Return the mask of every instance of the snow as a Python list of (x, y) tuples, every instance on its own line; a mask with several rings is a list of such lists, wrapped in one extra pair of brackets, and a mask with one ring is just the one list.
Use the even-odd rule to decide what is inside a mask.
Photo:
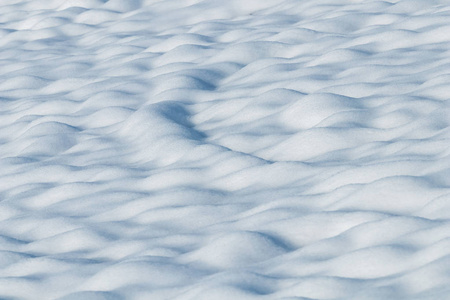
[(445, 0), (314, 0), (229, 0), (2, 0), (0, 4), (0, 299), (8, 299), (340, 299), (448, 299), (450, 294), (450, 110), (449, 102), (450, 30), (450, 7)]

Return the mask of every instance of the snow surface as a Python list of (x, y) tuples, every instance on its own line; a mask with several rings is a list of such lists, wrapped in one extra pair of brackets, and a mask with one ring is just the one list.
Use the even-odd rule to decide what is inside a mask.
[(0, 299), (177, 299), (450, 299), (450, 4), (444, 0), (0, 0)]

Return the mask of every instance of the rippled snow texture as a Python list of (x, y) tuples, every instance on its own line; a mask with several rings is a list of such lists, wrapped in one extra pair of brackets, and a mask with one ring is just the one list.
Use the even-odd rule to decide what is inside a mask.
[(446, 0), (314, 0), (229, 0), (1, 0), (0, 7), (0, 299), (174, 299), (450, 299), (450, 6)]

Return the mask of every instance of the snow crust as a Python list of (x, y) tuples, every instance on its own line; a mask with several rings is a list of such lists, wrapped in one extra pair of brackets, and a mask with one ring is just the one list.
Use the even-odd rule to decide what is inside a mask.
[(264, 0), (1, 0), (0, 9), (0, 299), (196, 299), (450, 299), (450, 5), (445, 0)]

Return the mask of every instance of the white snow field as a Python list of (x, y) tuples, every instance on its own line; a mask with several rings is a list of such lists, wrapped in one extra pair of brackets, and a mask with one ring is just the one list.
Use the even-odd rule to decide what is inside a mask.
[(148, 299), (203, 300), (238, 299), (416, 299), (450, 300), (450, 1), (442, 0), (0, 0), (0, 300), (11, 299)]

